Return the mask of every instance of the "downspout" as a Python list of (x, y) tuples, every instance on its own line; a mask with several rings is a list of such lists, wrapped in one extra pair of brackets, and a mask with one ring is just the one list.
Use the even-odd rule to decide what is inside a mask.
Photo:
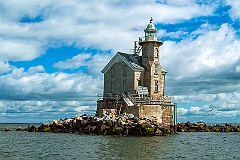
[(177, 103), (174, 103), (174, 131), (176, 134), (177, 127), (176, 129), (177, 125), (176, 127), (177, 121)]

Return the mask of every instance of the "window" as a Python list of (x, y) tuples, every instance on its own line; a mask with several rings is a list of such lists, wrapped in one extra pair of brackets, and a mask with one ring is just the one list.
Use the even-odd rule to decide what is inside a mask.
[(112, 81), (111, 84), (111, 92), (114, 92), (114, 85)]
[(158, 75), (158, 64), (155, 64), (155, 70), (154, 74), (157, 75)]
[(126, 84), (124, 79), (122, 82), (122, 86), (123, 92), (126, 92), (126, 85), (125, 87)]
[(159, 51), (158, 48), (155, 48), (155, 54), (156, 52), (155, 56), (157, 59), (159, 55)]
[(113, 78), (114, 74), (114, 70), (113, 66), (110, 70), (111, 78)]
[(126, 76), (127, 76), (127, 71), (126, 67), (123, 66), (123, 75)]
[(158, 80), (155, 80), (155, 92), (158, 92)]
[(141, 80), (138, 80), (138, 86), (141, 86)]

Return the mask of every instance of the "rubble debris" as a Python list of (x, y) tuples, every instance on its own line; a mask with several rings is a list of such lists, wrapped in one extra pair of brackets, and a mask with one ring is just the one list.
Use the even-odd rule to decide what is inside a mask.
[(183, 123), (185, 122), (179, 123), (176, 125), (177, 129), (177, 132), (240, 132), (240, 125), (236, 126), (232, 124), (225, 123), (224, 125), (217, 124), (211, 125), (207, 125), (203, 122), (192, 123), (188, 121), (189, 122)]
[(100, 118), (95, 116), (89, 116), (85, 115), (81, 116), (77, 116), (73, 118), (67, 118), (63, 120), (62, 119), (58, 120), (52, 120), (51, 123), (43, 123), (40, 127), (30, 126), (30, 125), (26, 128), (19, 128), (15, 130), (17, 131), (40, 132), (65, 133), (74, 133), (92, 135), (114, 135), (147, 136), (161, 136), (171, 134), (178, 132), (240, 132), (240, 125), (236, 126), (232, 124), (227, 124), (222, 125), (218, 124), (211, 125), (207, 125), (203, 122), (199, 122), (195, 123), (187, 122), (178, 123), (175, 127), (173, 126), (166, 126), (162, 124), (157, 123), (153, 120), (146, 118), (138, 118), (131, 114), (124, 114), (120, 116), (112, 116), (106, 115)]
[(5, 128), (4, 131), (10, 131), (10, 129), (9, 128)]
[(100, 118), (95, 116), (77, 116), (73, 118), (67, 118), (63, 120), (62, 119), (58, 120), (53, 120), (48, 124), (43, 124), (37, 128), (33, 126), (28, 126), (27, 131), (32, 132), (41, 132), (64, 133), (74, 133), (92, 135), (116, 135), (147, 136), (160, 136), (174, 133), (174, 126), (164, 126), (160, 124), (157, 124), (153, 121), (147, 118), (138, 118), (131, 114), (124, 114), (121, 116), (114, 116), (106, 115)]

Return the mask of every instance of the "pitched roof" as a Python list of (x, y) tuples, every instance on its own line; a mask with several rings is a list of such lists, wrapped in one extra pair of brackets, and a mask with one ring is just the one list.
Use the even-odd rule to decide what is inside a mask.
[(142, 57), (140, 56), (136, 56), (132, 54), (130, 54), (118, 52), (109, 62), (104, 68), (102, 71), (102, 73), (103, 73), (107, 72), (112, 65), (116, 62), (122, 61), (126, 63), (129, 67), (135, 70), (144, 70), (144, 66), (142, 64)]
[(135, 69), (144, 69), (144, 67), (142, 63), (142, 56), (136, 56), (132, 54), (128, 54), (119, 52), (119, 54), (125, 58)]

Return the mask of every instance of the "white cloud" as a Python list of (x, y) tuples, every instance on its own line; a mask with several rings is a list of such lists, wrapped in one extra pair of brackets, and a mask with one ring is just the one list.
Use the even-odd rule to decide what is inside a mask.
[(29, 40), (30, 41), (24, 40), (17, 39), (19, 40), (11, 39), (4, 39), (0, 38), (0, 49), (1, 47), (0, 54), (0, 60), (9, 61), (17, 61), (32, 60), (36, 58), (42, 54), (42, 47), (40, 43), (35, 41)]
[(240, 72), (240, 65), (239, 65), (237, 66), (236, 67), (236, 72)]
[[(240, 116), (240, 94), (239, 92), (235, 92), (233, 93), (223, 93), (208, 95), (209, 96), (205, 95), (207, 97), (212, 97), (210, 98), (204, 98), (204, 94), (202, 95), (198, 95), (187, 97), (189, 96), (182, 96), (182, 100), (176, 99), (178, 100), (180, 104), (185, 103), (193, 103), (200, 104), (196, 106), (191, 106), (189, 109), (185, 108), (178, 108), (178, 115), (179, 119), (183, 120), (183, 119), (188, 117), (189, 120), (192, 119), (199, 121), (200, 120), (215, 122), (219, 121), (224, 122), (224, 118), (230, 119), (232, 123), (236, 118)], [(199, 103), (204, 103), (208, 105), (199, 105), (201, 104)], [(190, 102), (183, 101), (186, 99), (190, 100), (188, 101)], [(201, 98), (201, 101), (195, 99), (198, 99)]]
[[(153, 1), (136, 1), (124, 2), (120, 1), (116, 2), (102, 1), (101, 2), (94, 0), (91, 3), (74, 0), (70, 2), (62, 1), (54, 2), (56, 1), (39, 1), (29, 2), (25, 0), (23, 1), (4, 1), (0, 2), (1, 6), (1, 10), (0, 14), (3, 21), (0, 22), (0, 33), (4, 38), (0, 40), (0, 47), (2, 50), (0, 53), (2, 59), (15, 61), (22, 60), (31, 60), (43, 54), (48, 47), (57, 47), (63, 45), (75, 45), (88, 48), (92, 47), (104, 50), (108, 50), (128, 52), (132, 47), (132, 42), (141, 36), (143, 30), (146, 26), (151, 16), (155, 17), (154, 19), (155, 23), (172, 23), (198, 16), (209, 15), (214, 11), (215, 5), (202, 5), (198, 4), (193, 1), (189, 3), (181, 2), (181, 5), (176, 6), (176, 4), (170, 3), (164, 4), (156, 3)], [(34, 18), (38, 16), (41, 17), (42, 21), (34, 23), (19, 23), (20, 20), (25, 17)], [(136, 18), (137, 15), (142, 18)], [(136, 31), (131, 30), (137, 28)]]
[(11, 67), (8, 62), (0, 61), (0, 74), (2, 74), (10, 71), (11, 69)]
[(193, 114), (197, 114), (201, 113), (201, 109), (202, 110), (200, 107), (194, 106), (192, 107), (190, 107), (189, 112), (189, 113)]
[(92, 110), (96, 110), (96, 105), (93, 105), (93, 104), (80, 101), (48, 101), (50, 100), (44, 101), (34, 101), (30, 100), (32, 101), (11, 101), (11, 103), (8, 101), (0, 101), (0, 110), (1, 116), (0, 123), (23, 122), (27, 123), (31, 123), (48, 122), (48, 120), (65, 118), (68, 117), (68, 118), (82, 115), (86, 113), (94, 115), (96, 113), (91, 111)]
[(98, 53), (100, 54), (95, 54), (88, 63), (88, 65), (87, 70), (88, 74), (93, 75), (95, 77), (101, 77), (103, 76), (103, 72), (102, 74), (101, 71), (110, 60), (113, 56), (113, 54), (103, 53)]
[(45, 72), (45, 70), (43, 66), (39, 65), (39, 66), (30, 67), (28, 70), (28, 73), (31, 74), (38, 73)]
[(28, 72), (24, 72), (23, 68), (18, 69), (13, 69), (12, 74), (5, 75), (0, 77), (1, 90), (1, 94), (0, 98), (10, 100), (47, 100), (83, 100), (86, 98), (91, 99), (95, 101), (97, 94), (102, 93), (102, 81), (96, 77), (94, 78), (91, 76), (80, 73), (73, 74), (59, 73), (55, 73), (51, 74), (43, 73), (28, 74)]
[(88, 106), (80, 106), (82, 107), (77, 107), (75, 108), (76, 112), (80, 112), (81, 113), (85, 110), (89, 108)]
[[(236, 38), (234, 29), (225, 24), (224, 24), (217, 30), (209, 30), (206, 34), (200, 35), (195, 39), (191, 37), (181, 41), (179, 43), (168, 41), (165, 42), (162, 48), (162, 66), (168, 70), (170, 74), (174, 74), (175, 76), (190, 77), (195, 77), (201, 75), (206, 75), (221, 74), (227, 71), (234, 66), (235, 68), (235, 64), (240, 61), (240, 56), (237, 50), (240, 50), (240, 41)], [(168, 59), (173, 59), (169, 62)]]
[(91, 75), (95, 77), (100, 77), (100, 79), (103, 75), (101, 72), (101, 71), (104, 67), (110, 60), (113, 56), (113, 54), (105, 53), (99, 53), (92, 55), (89, 53), (82, 53), (84, 54), (79, 54), (65, 61), (60, 61), (54, 64), (53, 63), (53, 67), (60, 69), (75, 69), (84, 66), (86, 67), (86, 71), (88, 75)]
[(82, 53), (84, 54), (79, 54), (70, 59), (68, 59), (65, 61), (61, 61), (54, 64), (53, 63), (53, 67), (61, 69), (74, 69), (78, 68), (82, 66), (86, 66), (87, 65), (87, 61), (91, 58), (91, 54)]
[[(23, 76), (27, 74), (25, 73), (24, 72), (24, 68), (20, 67), (22, 68), (14, 68), (12, 71), (12, 75), (10, 76), (14, 79), (17, 79), (22, 77)], [(8, 77), (10, 75), (9, 73)], [(3, 77), (5, 77), (4, 75)]]
[(188, 110), (184, 108), (177, 108), (177, 110), (178, 116), (182, 116), (187, 114), (188, 112)]
[[(14, 117), (14, 112), (35, 112), (39, 114), (49, 112), (55, 113), (68, 112), (79, 112), (83, 107), (96, 108), (96, 95), (103, 92), (103, 86), (101, 69), (105, 66), (113, 55), (104, 52), (109, 50), (112, 54), (120, 51), (129, 53), (133, 45), (133, 41), (144, 35), (143, 31), (152, 16), (155, 24), (165, 25), (181, 23), (187, 20), (195, 20), (199, 17), (203, 18), (212, 15), (219, 6), (214, 2), (200, 2), (192, 0), (163, 0), (157, 1), (141, 0), (124, 1), (93, 0), (89, 2), (74, 0), (70, 1), (59, 0), (57, 4), (54, 0), (21, 1), (11, 0), (0, 2), (0, 36), (0, 74), (9, 73), (0, 77), (0, 88), (1, 110)], [(176, 32), (159, 29), (158, 35), (174, 38), (186, 38), (179, 42), (165, 41), (161, 51), (161, 63), (164, 69), (168, 69), (166, 92), (174, 95), (177, 102), (189, 104), (193, 103), (200, 104), (188, 109), (180, 107), (178, 111), (181, 116), (201, 116), (208, 115), (208, 110), (214, 108), (212, 115), (220, 117), (221, 115), (234, 116), (239, 116), (239, 92), (240, 82), (238, 73), (240, 60), (238, 52), (240, 48), (240, 42), (235, 30), (227, 23), (217, 27), (206, 22), (197, 30), (191, 33), (187, 30), (174, 29)], [(69, 74), (60, 72), (48, 74), (42, 65), (30, 67), (26, 73), (23, 68), (12, 67), (8, 61), (29, 61), (41, 56), (51, 47), (58, 48), (62, 46), (73, 46), (78, 48), (102, 50), (103, 52), (95, 54), (91, 53), (83, 53), (69, 59), (58, 62), (52, 65), (59, 69), (75, 69), (86, 65), (86, 74), (79, 73)], [(239, 20), (239, 2), (227, 0), (226, 3), (232, 6), (230, 13), (232, 20)], [(39, 17), (38, 22), (22, 23), (23, 18), (33, 19)]]
[(239, 20), (240, 14), (240, 9), (239, 11), (240, 7), (240, 2), (235, 0), (226, 0), (226, 2), (225, 0), (226, 4), (231, 6), (230, 13), (230, 17), (234, 20)]

